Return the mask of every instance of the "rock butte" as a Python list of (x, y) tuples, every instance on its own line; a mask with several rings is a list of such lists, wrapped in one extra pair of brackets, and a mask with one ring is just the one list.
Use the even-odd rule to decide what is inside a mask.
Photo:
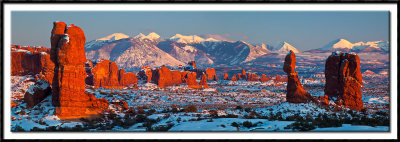
[(95, 88), (102, 87), (108, 89), (121, 89), (127, 86), (132, 85), (137, 86), (134, 88), (137, 88), (138, 79), (137, 79), (136, 75), (130, 72), (126, 73), (124, 69), (118, 69), (118, 67), (116, 63), (108, 60), (103, 60), (98, 63), (95, 66), (92, 70), (93, 82), (93, 86), (97, 87)]
[(54, 22), (50, 38), (51, 42), (50, 58), (55, 64), (52, 88), (52, 104), (57, 107), (55, 114), (61, 119), (70, 119), (93, 116), (107, 109), (109, 104), (107, 100), (103, 98), (102, 99), (98, 99), (92, 94), (85, 93), (85, 81), (86, 75), (85, 64), (86, 60), (85, 53), (85, 39), (84, 32), (78, 27), (72, 24), (68, 26), (63, 22)]
[(345, 53), (339, 52), (333, 52), (331, 56), (330, 55), (326, 61), (325, 68), (326, 85), (325, 88), (325, 94), (329, 96), (329, 98), (334, 100), (338, 105), (344, 105), (344, 106), (355, 110), (359, 110), (363, 109), (363, 104), (362, 99), (361, 88), (363, 84), (362, 79), (360, 68), (360, 60), (358, 55), (354, 54)]

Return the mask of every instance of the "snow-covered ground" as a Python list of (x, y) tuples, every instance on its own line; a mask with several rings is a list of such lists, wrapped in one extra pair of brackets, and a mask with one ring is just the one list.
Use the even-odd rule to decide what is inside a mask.
[[(367, 85), (363, 90), (363, 100), (366, 113), (354, 111), (344, 108), (338, 110), (332, 107), (324, 107), (311, 103), (294, 104), (286, 102), (286, 83), (272, 80), (267, 82), (227, 81), (223, 80), (207, 82), (210, 88), (200, 89), (192, 89), (183, 84), (162, 89), (151, 83), (138, 83), (139, 90), (126, 88), (122, 89), (95, 89), (87, 88), (86, 92), (94, 93), (97, 98), (106, 98), (110, 103), (110, 111), (98, 120), (61, 120), (53, 114), (55, 109), (51, 104), (51, 95), (33, 108), (27, 108), (23, 96), (30, 86), (34, 84), (32, 76), (12, 76), (12, 100), (19, 105), (12, 108), (11, 126), (13, 131), (132, 131), (302, 131), (302, 127), (312, 131), (389, 131), (389, 126), (385, 123), (388, 119), (388, 110), (389, 98), (388, 90), (385, 84), (366, 81)], [(323, 96), (324, 82), (316, 80), (303, 79), (303, 85), (314, 97)], [(134, 110), (134, 114), (130, 114), (117, 105), (119, 101), (126, 101), (130, 108)], [(328, 121), (335, 121), (340, 119), (347, 120), (340, 123), (339, 127), (335, 125), (322, 125)], [(195, 106), (195, 110), (188, 111), (190, 106)], [(307, 125), (309, 122), (313, 127)]]

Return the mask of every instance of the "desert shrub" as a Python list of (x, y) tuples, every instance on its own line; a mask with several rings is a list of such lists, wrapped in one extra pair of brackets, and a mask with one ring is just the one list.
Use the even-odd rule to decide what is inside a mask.
[(218, 112), (215, 110), (210, 110), (209, 113), (210, 113), (210, 117), (217, 118), (218, 118)]
[(152, 126), (153, 125), (156, 123), (157, 123), (157, 121), (153, 119), (146, 119), (143, 124), (144, 127), (146, 127), (146, 131), (153, 131)]
[(223, 117), (225, 118), (238, 118), (238, 115), (232, 114), (228, 114)]
[(167, 131), (175, 125), (173, 123), (169, 123), (166, 125), (159, 125), (151, 129), (153, 130), (150, 131)]
[(138, 107), (137, 110), (138, 108), (137, 113), (140, 114), (145, 114), (146, 113), (143, 108), (144, 107)]
[(311, 122), (301, 121), (297, 121), (285, 127), (284, 129), (290, 129), (300, 131), (308, 131), (312, 130), (316, 128)]
[(242, 125), (245, 127), (249, 128), (253, 126), (252, 122), (248, 121), (244, 121)]
[(231, 122), (231, 126), (235, 127), (239, 127), (240, 126), (237, 122), (233, 122), (232, 124)]
[(191, 105), (184, 108), (185, 113), (186, 112), (197, 112), (197, 107), (195, 105)]
[(57, 127), (55, 126), (50, 126), (45, 128), (47, 129), (44, 131), (57, 131)]
[(146, 115), (150, 115), (155, 113), (157, 111), (155, 109), (151, 109), (147, 111), (146, 114)]
[(169, 118), (171, 115), (168, 113), (167, 113), (162, 117), (165, 119)]
[(137, 123), (141, 123), (146, 121), (147, 117), (141, 114), (137, 115), (136, 116), (136, 121)]
[(241, 106), (236, 106), (236, 109), (243, 109), (243, 107)]
[(45, 129), (36, 127), (34, 127), (29, 131), (45, 131)]

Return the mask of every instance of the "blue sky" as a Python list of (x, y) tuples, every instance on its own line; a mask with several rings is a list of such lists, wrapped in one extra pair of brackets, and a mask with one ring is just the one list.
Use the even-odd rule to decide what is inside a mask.
[(87, 12), (81, 11), (67, 12), (53, 12), (13, 11), (11, 18), (11, 30), (12, 44), (35, 46), (43, 46), (50, 47), (50, 35), (53, 21), (63, 21), (69, 24), (74, 24), (80, 27), (84, 30), (87, 41), (97, 39), (113, 33), (121, 32), (133, 37), (139, 33), (147, 34), (150, 32), (156, 32), (163, 38), (168, 38), (178, 33), (185, 35), (194, 34), (203, 36), (222, 37), (231, 40), (242, 40), (251, 43), (265, 43), (275, 45), (282, 41), (286, 41), (302, 51), (312, 49), (319, 48), (338, 38), (345, 38), (351, 42), (385, 40), (389, 39), (389, 11), (373, 11), (319, 12), (312, 12), (300, 11), (296, 12), (268, 11), (227, 11), (223, 12), (203, 11), (178, 11), (150, 12), (130, 11), (106, 12), (98, 11)]

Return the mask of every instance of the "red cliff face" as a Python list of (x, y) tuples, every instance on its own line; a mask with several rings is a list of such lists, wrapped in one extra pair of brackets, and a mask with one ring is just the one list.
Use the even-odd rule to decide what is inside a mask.
[(118, 67), (116, 63), (108, 60), (103, 60), (96, 64), (94, 68), (92, 69), (93, 79), (93, 85), (96, 87), (101, 87), (109, 89), (120, 89), (131, 85), (135, 86), (136, 89), (137, 87), (138, 80), (135, 74), (130, 72), (125, 73), (125, 69), (119, 69), (118, 71)]
[(182, 76), (180, 71), (173, 70), (172, 72), (171, 70), (172, 78), (172, 82), (171, 80), (172, 84), (176, 84), (176, 85), (184, 83), (183, 82)]
[(85, 94), (85, 80), (86, 76), (85, 65), (86, 60), (85, 53), (85, 39), (84, 32), (79, 27), (72, 25), (66, 26), (65, 22), (55, 22), (51, 34), (51, 53), (50, 58), (55, 64), (52, 88), (52, 104), (57, 107), (55, 114), (61, 119), (68, 119), (86, 117), (97, 114), (106, 109), (107, 109), (108, 103), (102, 99), (96, 99), (93, 94)]
[(207, 68), (206, 71), (207, 79), (210, 80), (214, 80), (214, 81), (218, 80), (217, 76), (216, 75), (215, 69), (213, 68), (209, 69), (211, 68)]
[(52, 84), (52, 80), (54, 75), (54, 64), (50, 59), (50, 49), (43, 47), (21, 47), (18, 45), (16, 46), (11, 46), (11, 75), (37, 75), (39, 79), (44, 79), (51, 84)]
[(287, 91), (286, 98), (287, 102), (296, 103), (302, 103), (314, 100), (312, 96), (305, 90), (304, 91), (303, 87), (300, 82), (298, 77), (298, 73), (295, 70), (296, 57), (293, 51), (289, 51), (291, 52), (285, 57), (285, 60), (283, 69), (287, 74), (288, 78)]
[(355, 110), (359, 110), (363, 109), (362, 94), (361, 95), (362, 78), (360, 68), (360, 61), (359, 56), (355, 54), (343, 53), (334, 53), (326, 59), (325, 71), (326, 83), (325, 90), (325, 94), (331, 98), (336, 98), (336, 103)]
[(137, 87), (138, 80), (135, 74), (131, 72), (127, 72), (127, 74), (124, 69), (120, 69), (119, 71), (118, 78), (120, 86), (125, 86), (134, 85), (135, 89), (139, 89)]
[[(121, 88), (119, 81), (119, 72), (117, 64), (108, 60), (103, 60), (96, 64), (94, 68), (92, 69), (93, 77), (93, 84), (95, 87), (112, 88), (116, 89)], [(125, 70), (122, 72), (125, 73)]]
[(152, 77), (152, 81), (158, 85), (158, 87), (162, 88), (166, 88), (165, 87), (173, 85), (172, 80), (172, 74), (171, 72), (167, 67), (163, 66), (155, 70), (153, 70)]
[(196, 80), (196, 72), (190, 72), (188, 73), (187, 73), (185, 77), (185, 81), (189, 88), (197, 88), (198, 84)]
[(228, 73), (225, 72), (224, 76), (224, 80), (229, 80), (229, 76)]

